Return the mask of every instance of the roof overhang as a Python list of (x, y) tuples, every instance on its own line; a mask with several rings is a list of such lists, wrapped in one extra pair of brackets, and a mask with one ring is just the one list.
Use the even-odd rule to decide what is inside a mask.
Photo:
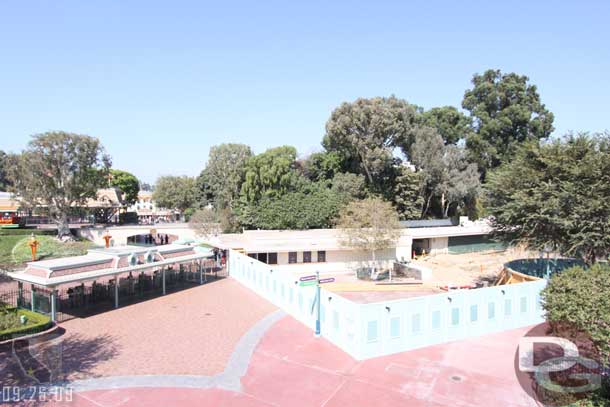
[(25, 273), (25, 269), (19, 272), (8, 272), (7, 275), (15, 280), (49, 288), (54, 288), (61, 285), (89, 281), (105, 277), (110, 277), (125, 273), (145, 270), (178, 263), (183, 263), (205, 259), (210, 257), (209, 253), (198, 253), (181, 257), (172, 258), (165, 260), (120, 268), (110, 268), (91, 271), (50, 278), (41, 277)]

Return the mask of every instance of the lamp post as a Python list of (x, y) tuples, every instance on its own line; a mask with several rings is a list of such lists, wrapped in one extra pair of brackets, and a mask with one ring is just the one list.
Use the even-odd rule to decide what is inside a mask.
[(31, 250), (32, 260), (32, 261), (36, 261), (36, 254), (39, 243), (33, 233), (32, 233), (30, 238), (28, 244)]

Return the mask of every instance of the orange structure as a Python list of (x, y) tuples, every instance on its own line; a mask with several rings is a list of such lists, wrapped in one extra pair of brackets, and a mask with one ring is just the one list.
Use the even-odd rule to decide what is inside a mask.
[(32, 261), (36, 261), (36, 254), (39, 243), (33, 233), (32, 233), (28, 244), (31, 250), (32, 257)]
[(105, 242), (105, 247), (108, 248), (110, 247), (110, 241), (112, 238), (112, 237), (107, 231), (106, 233), (103, 237), (103, 238)]

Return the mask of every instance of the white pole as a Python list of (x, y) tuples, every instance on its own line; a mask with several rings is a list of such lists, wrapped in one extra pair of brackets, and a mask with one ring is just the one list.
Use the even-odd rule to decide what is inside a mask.
[(54, 322), (56, 322), (56, 290), (53, 288), (51, 291), (50, 299), (51, 303), (51, 320)]

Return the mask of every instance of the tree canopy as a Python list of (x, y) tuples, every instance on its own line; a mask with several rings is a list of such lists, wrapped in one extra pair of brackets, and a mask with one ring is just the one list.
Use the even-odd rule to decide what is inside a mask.
[(502, 74), (500, 70), (493, 70), (489, 69), (482, 74), (475, 74), (472, 80), (473, 88), (466, 91), (462, 103), (462, 107), (470, 112), (474, 126), (474, 132), (470, 133), (467, 139), (467, 144), (472, 160), (477, 162), (482, 172), (498, 166), (513, 154), (518, 144), (530, 140), (536, 140), (548, 137), (554, 129), (553, 125), (554, 117), (542, 102), (536, 86), (529, 83), (529, 78), (515, 73)]
[(421, 125), (430, 127), (436, 129), (439, 134), (442, 138), (445, 144), (456, 144), (461, 140), (466, 139), (472, 131), (470, 118), (462, 113), (456, 108), (452, 106), (445, 106), (441, 107), (436, 107), (421, 113), (420, 120)]
[(204, 200), (213, 204), (216, 209), (232, 208), (234, 203), (239, 197), (245, 174), (245, 170), (246, 164), (252, 155), (252, 151), (249, 146), (242, 144), (229, 143), (211, 146), (206, 166), (200, 175), (197, 181), (199, 190), (204, 196)]
[(464, 150), (458, 146), (452, 145), (445, 146), (443, 139), (437, 131), (431, 128), (423, 128), (412, 148), (412, 161), (421, 172), (423, 202), (422, 217), (426, 216), (430, 211), (433, 198), (438, 198), (440, 206), (440, 213), (441, 217), (447, 217), (452, 206), (459, 205), (465, 206), (465, 199), (476, 194), (479, 187), (479, 175), (476, 165), (468, 162)]
[(187, 176), (162, 176), (157, 179), (153, 193), (153, 200), (161, 207), (172, 209), (176, 209), (182, 212), (195, 205), (197, 196), (195, 179)]
[(376, 252), (385, 249), (395, 247), (396, 243), (400, 237), (401, 233), (401, 226), (399, 222), (398, 215), (390, 203), (377, 198), (368, 198), (363, 200), (353, 201), (341, 210), (340, 216), (336, 227), (340, 230), (340, 241), (343, 246), (372, 252), (373, 262), (376, 258)]
[(492, 217), (497, 235), (505, 241), (524, 244), (533, 249), (551, 247), (565, 255), (581, 257), (588, 263), (607, 258), (610, 252), (610, 136), (606, 134), (570, 134), (560, 140), (554, 140), (547, 143), (532, 141), (525, 143), (508, 162), (489, 174), (486, 187), (487, 208)]
[(34, 135), (25, 150), (19, 155), (12, 156), (7, 169), (12, 190), (20, 196), (23, 205), (31, 207), (45, 208), (58, 227), (58, 238), (71, 237), (67, 217), (76, 206), (84, 206), (88, 198), (96, 199), (98, 189), (107, 186), (109, 169), (111, 162), (99, 140), (89, 136), (58, 131)]
[(361, 98), (352, 103), (344, 103), (334, 110), (326, 124), (326, 132), (322, 144), (327, 151), (335, 154), (340, 158), (342, 171), (365, 175), (368, 187), (372, 191), (381, 192), (390, 185), (393, 174), (392, 170), (397, 161), (394, 156), (394, 149), (399, 148), (407, 152), (414, 141), (415, 135), (417, 112), (416, 107), (401, 99), (392, 96), (367, 99)]
[(298, 176), (295, 170), (296, 150), (293, 146), (282, 146), (269, 149), (262, 153), (249, 158), (246, 163), (244, 181), (241, 187), (241, 198), (247, 202), (255, 202), (259, 200), (263, 197), (274, 198), (294, 189)]
[(303, 190), (290, 192), (274, 197), (266, 196), (255, 203), (243, 205), (240, 211), (240, 221), (246, 228), (255, 229), (298, 229), (327, 228), (332, 227), (340, 209), (344, 204), (346, 197), (330, 189), (320, 185), (315, 185), (308, 191)]
[(5, 191), (9, 188), (10, 184), (10, 181), (7, 174), (7, 170), (6, 166), (8, 165), (8, 155), (4, 151), (0, 150), (0, 191)]
[(109, 182), (109, 186), (119, 188), (124, 194), (124, 200), (127, 205), (133, 205), (138, 199), (138, 194), (140, 190), (140, 184), (138, 179), (132, 174), (126, 171), (119, 170), (115, 169), (111, 169), (110, 172)]

